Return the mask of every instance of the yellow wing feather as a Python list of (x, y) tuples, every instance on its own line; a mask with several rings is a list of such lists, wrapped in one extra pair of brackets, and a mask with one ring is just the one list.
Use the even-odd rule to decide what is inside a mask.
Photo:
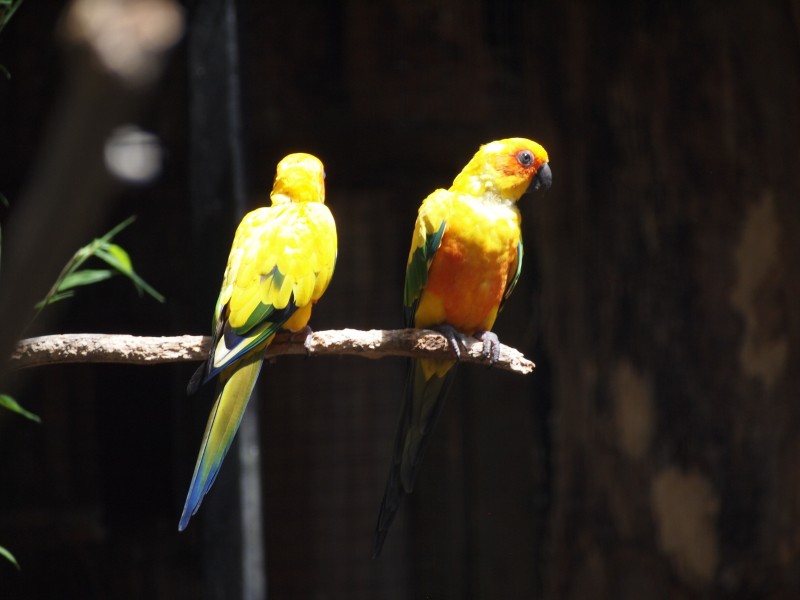
[[(231, 329), (239, 336), (245, 336), (256, 326), (276, 318), (276, 330), (298, 309), (311, 304), (320, 298), (330, 282), (336, 259), (337, 238), (334, 220), (328, 208), (322, 203), (284, 203), (276, 206), (258, 209), (247, 215), (237, 230), (217, 307), (216, 329), (226, 320)], [(239, 353), (237, 347), (227, 348), (220, 338), (213, 366), (217, 369)], [(305, 327), (308, 317), (298, 327)], [(296, 318), (292, 324), (295, 329), (298, 325)]]
[[(257, 209), (245, 216), (236, 231), (217, 306), (216, 321), (227, 318), (232, 328), (237, 329), (246, 325), (259, 304), (270, 305), (276, 309), (284, 309), (291, 301), (299, 308), (320, 298), (330, 282), (335, 264), (337, 240), (334, 220), (328, 208), (320, 202), (282, 203)], [(227, 304), (228, 315), (222, 314)]]

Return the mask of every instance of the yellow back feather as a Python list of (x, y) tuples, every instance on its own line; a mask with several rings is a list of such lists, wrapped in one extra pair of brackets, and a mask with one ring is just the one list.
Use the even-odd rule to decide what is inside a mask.
[(337, 237), (334, 219), (324, 202), (324, 167), (317, 158), (309, 154), (298, 153), (287, 156), (278, 165), (271, 195), (272, 206), (259, 208), (245, 215), (236, 231), (215, 312), (215, 332), (218, 324), (227, 320), (230, 326), (243, 334), (252, 327), (259, 314), (264, 314), (262, 321), (269, 321), (273, 311), (282, 311), (291, 303), (298, 309), (308, 308), (291, 321), (292, 328), (305, 326), (310, 316), (310, 306), (322, 296), (332, 277), (337, 253)]

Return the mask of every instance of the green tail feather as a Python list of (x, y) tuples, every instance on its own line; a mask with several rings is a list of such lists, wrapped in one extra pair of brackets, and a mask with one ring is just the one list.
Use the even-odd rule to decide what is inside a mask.
[(420, 465), (430, 443), (431, 434), (442, 411), (446, 397), (455, 374), (455, 362), (442, 378), (434, 375), (426, 381), (419, 359), (410, 362), (400, 417), (388, 479), (380, 509), (373, 540), (373, 557), (377, 557), (380, 553), (390, 526), (400, 506), (403, 496), (412, 492), (418, 473)]

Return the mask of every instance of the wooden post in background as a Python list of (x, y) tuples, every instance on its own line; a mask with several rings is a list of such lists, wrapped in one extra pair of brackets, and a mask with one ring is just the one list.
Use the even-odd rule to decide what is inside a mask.
[[(190, 125), (190, 192), (193, 209), (194, 280), (198, 282), (198, 298), (208, 299), (196, 308), (209, 323), (214, 301), (218, 292), (235, 226), (249, 208), (246, 188), (245, 147), (242, 130), (239, 8), (242, 3), (232, 0), (222, 2), (198, 0), (191, 9), (188, 50)], [(204, 501), (202, 518), (198, 520), (203, 528), (206, 597), (210, 599), (237, 598), (244, 600), (263, 600), (267, 593), (265, 555), (262, 521), (260, 453), (257, 421), (258, 393), (257, 388), (252, 396), (228, 459), (218, 478), (214, 493)], [(200, 409), (201, 403), (194, 403), (198, 425), (207, 421), (209, 411)], [(206, 396), (213, 393), (214, 383), (204, 387)]]

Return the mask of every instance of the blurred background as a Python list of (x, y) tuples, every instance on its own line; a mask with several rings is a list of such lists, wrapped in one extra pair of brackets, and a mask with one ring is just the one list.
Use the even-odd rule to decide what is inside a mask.
[[(14, 554), (22, 570), (0, 558), (2, 598), (264, 598), (474, 598), (796, 598), (800, 592), (800, 183), (800, 2), (729, 3), (628, 1), (609, 5), (584, 1), (264, 2), (196, 0), (183, 3), (184, 32), (159, 81), (131, 123), (153, 136), (160, 155), (156, 177), (147, 184), (112, 186), (100, 212), (60, 214), (57, 196), (50, 217), (92, 225), (67, 255), (133, 214), (138, 220), (114, 239), (130, 253), (135, 270), (167, 299), (139, 296), (123, 276), (78, 290), (26, 333), (98, 332), (146, 335), (207, 334), (230, 243), (242, 211), (266, 204), (277, 160), (291, 151), (311, 151), (327, 165), (327, 200), (339, 229), (339, 257), (333, 283), (311, 318), (314, 329), (400, 328), (405, 260), (417, 206), (431, 190), (448, 185), (482, 142), (521, 135), (543, 143), (550, 155), (554, 186), (521, 200), (526, 255), (521, 281), (496, 324), (498, 337), (538, 363), (528, 377), (468, 365), (462, 366), (412, 495), (404, 504), (379, 559), (370, 559), (371, 540), (388, 466), (405, 370), (404, 359), (283, 358), (263, 370), (251, 417), (261, 439), (244, 456), (259, 457), (261, 529), (255, 551), (246, 534), (259, 524), (241, 518), (243, 499), (236, 444), (210, 494), (183, 534), (176, 527), (212, 399), (210, 388), (191, 398), (184, 391), (196, 364), (48, 366), (7, 375), (2, 389), (41, 417), (41, 425), (0, 410), (0, 544)], [(65, 2), (25, 0), (0, 35), (0, 136), (0, 186), (11, 222), (35, 180), (58, 116), (77, 79), (63, 38)], [(95, 102), (98, 120), (116, 104)], [(4, 294), (19, 282), (3, 279)], [(79, 132), (92, 118), (71, 123)]]

